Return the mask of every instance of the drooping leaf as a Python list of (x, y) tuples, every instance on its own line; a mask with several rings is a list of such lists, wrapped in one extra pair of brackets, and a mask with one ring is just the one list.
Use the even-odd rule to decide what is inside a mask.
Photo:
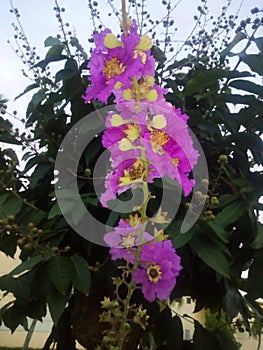
[(195, 235), (189, 243), (193, 250), (197, 253), (198, 257), (202, 260), (209, 266), (213, 269), (218, 272), (222, 275), (228, 278), (230, 277), (229, 265), (224, 253), (222, 250), (222, 246), (216, 240), (211, 238), (207, 235), (203, 234), (204, 235)]
[(27, 87), (22, 93), (15, 97), (15, 101), (16, 100), (28, 92), (34, 89), (39, 87), (39, 84), (35, 83), (33, 84), (32, 84), (28, 86)]
[(6, 199), (5, 201), (0, 204), (0, 216), (4, 218), (10, 215), (14, 215), (14, 216), (21, 210), (23, 203), (23, 199), (15, 196), (13, 195), (9, 195)]
[(229, 242), (229, 238), (227, 233), (223, 228), (222, 226), (217, 224), (215, 221), (210, 221), (212, 222), (207, 222), (208, 225), (216, 234), (222, 241), (222, 242), (227, 243)]
[(251, 248), (256, 249), (258, 249), (263, 248), (263, 224), (261, 222), (257, 222), (257, 233), (255, 238), (251, 244), (250, 243)]
[(72, 265), (71, 261), (69, 257), (63, 257), (59, 255), (55, 256), (49, 260), (47, 267), (48, 267), (48, 273), (51, 281), (56, 288), (62, 295), (66, 295), (71, 281), (72, 275)]
[(214, 221), (215, 224), (224, 228), (229, 224), (235, 222), (244, 212), (244, 206), (243, 202), (239, 201), (235, 202), (234, 202), (225, 207), (220, 213), (216, 215), (216, 217)]
[(20, 305), (16, 303), (14, 305), (8, 308), (5, 312), (3, 316), (3, 319), (5, 326), (9, 328), (12, 332), (13, 333), (19, 325), (23, 326), (25, 330), (28, 330), (28, 326), (27, 321), (25, 314), (26, 308), (25, 310), (25, 306)]
[(28, 259), (22, 262), (15, 268), (10, 272), (10, 275), (13, 276), (18, 275), (27, 270), (31, 270), (33, 268), (41, 262), (45, 261), (48, 259), (47, 256), (41, 255), (36, 255), (36, 256), (28, 258)]
[(58, 321), (64, 310), (67, 303), (69, 297), (69, 293), (68, 290), (65, 294), (61, 294), (51, 283), (48, 288), (47, 299), (48, 306), (50, 313), (51, 316), (54, 323), (57, 324)]
[(215, 335), (220, 347), (220, 349), (225, 350), (223, 349), (232, 350), (238, 350), (239, 348), (237, 342), (227, 334), (227, 333), (220, 329), (218, 329), (213, 332)]
[(16, 298), (24, 300), (30, 300), (31, 298), (31, 287), (35, 273), (35, 271), (31, 271), (29, 272), (24, 274), (18, 277), (14, 278), (13, 276), (9, 275), (5, 275), (1, 277), (0, 278), (0, 289), (12, 293)]
[(200, 93), (201, 90), (210, 87), (210, 88), (218, 84), (218, 80), (221, 78), (224, 78), (225, 74), (222, 70), (213, 68), (209, 70), (199, 71), (189, 80), (186, 82), (185, 87), (182, 93), (184, 97), (185, 96), (189, 96), (193, 94), (194, 93)]
[(14, 257), (15, 254), (17, 250), (17, 241), (13, 235), (6, 234), (1, 237), (0, 238), (0, 250), (8, 256), (13, 257)]
[(259, 37), (255, 39), (254, 40), (254, 41), (256, 44), (261, 53), (263, 54), (263, 37)]
[(44, 43), (45, 47), (47, 47), (57, 45), (63, 45), (61, 41), (56, 37), (49, 36), (49, 37), (45, 39)]
[(249, 66), (252, 71), (262, 76), (263, 74), (263, 55), (261, 54), (251, 54), (240, 57), (242, 58), (240, 59)]
[(239, 80), (234, 80), (229, 83), (229, 86), (238, 89), (251, 93), (253, 93), (257, 95), (262, 97), (263, 95), (263, 88), (262, 86), (250, 81), (246, 80), (241, 80), (237, 79)]
[(87, 261), (83, 258), (79, 256), (73, 256), (72, 255), (71, 260), (73, 266), (72, 273), (72, 283), (75, 288), (84, 294), (88, 294), (90, 287), (91, 280), (89, 268)]
[(247, 283), (247, 289), (249, 297), (255, 299), (261, 297), (262, 299), (263, 295), (263, 276), (262, 272), (263, 260), (263, 249), (259, 249), (261, 250), (256, 251), (253, 263), (250, 268), (249, 271)]
[(195, 321), (195, 329), (193, 338), (194, 350), (203, 350), (205, 349), (222, 350), (218, 343), (216, 336), (211, 332), (204, 328), (202, 326), (199, 322)]

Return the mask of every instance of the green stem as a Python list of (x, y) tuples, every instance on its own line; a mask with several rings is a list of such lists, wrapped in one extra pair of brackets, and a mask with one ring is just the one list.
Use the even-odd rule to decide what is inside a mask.
[(126, 337), (124, 336), (126, 332), (125, 329), (125, 323), (127, 322), (127, 318), (129, 311), (130, 304), (131, 298), (132, 296), (136, 286), (134, 282), (131, 279), (130, 285), (129, 283), (127, 295), (124, 302), (123, 303), (124, 307), (123, 312), (120, 329), (119, 330), (119, 338), (118, 343), (117, 345), (118, 349), (122, 350), (123, 348)]

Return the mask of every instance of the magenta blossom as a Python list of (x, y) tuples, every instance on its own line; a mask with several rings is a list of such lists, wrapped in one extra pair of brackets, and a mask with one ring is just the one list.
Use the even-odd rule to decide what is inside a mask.
[(142, 243), (153, 239), (153, 238), (149, 233), (145, 232), (142, 234), (141, 230), (142, 226), (141, 221), (137, 216), (131, 217), (127, 220), (120, 219), (118, 226), (114, 228), (114, 230), (105, 234), (104, 239), (105, 243), (110, 247), (110, 252), (112, 260), (123, 259), (131, 263), (135, 263), (135, 253), (138, 248), (137, 247), (142, 244)]
[(90, 77), (91, 87), (87, 88), (84, 98), (86, 103), (93, 99), (97, 99), (106, 103), (109, 96), (117, 91), (130, 87), (133, 79), (138, 80), (147, 75), (154, 76), (154, 60), (150, 53), (150, 49), (152, 45), (151, 40), (148, 36), (137, 33), (138, 27), (134, 20), (127, 37), (123, 34), (119, 41), (108, 28), (98, 34), (94, 34), (94, 38), (96, 47), (92, 52), (88, 67), (90, 71)]
[(146, 299), (151, 302), (157, 298), (161, 300), (165, 300), (169, 298), (172, 291), (176, 283), (176, 279), (179, 274), (179, 272), (182, 268), (180, 264), (180, 258), (176, 253), (175, 249), (174, 249), (170, 240), (167, 240), (159, 242), (154, 242), (144, 245), (141, 250), (139, 267), (133, 272), (133, 279), (136, 284), (142, 284), (142, 292), (145, 298)]
[(107, 203), (108, 201), (116, 199), (117, 195), (119, 195), (124, 192), (146, 181), (152, 183), (157, 174), (155, 168), (139, 158), (130, 158), (119, 163), (115, 170), (107, 175), (105, 183), (106, 191), (102, 194), (100, 199), (102, 206), (107, 207)]
[(141, 156), (144, 151), (147, 161), (155, 166), (157, 178), (167, 175), (172, 179), (176, 179), (182, 187), (185, 196), (189, 195), (194, 185), (194, 181), (189, 179), (189, 175), (196, 163), (199, 155), (193, 146), (193, 142), (188, 129), (187, 122), (188, 116), (181, 113), (181, 111), (168, 104), (165, 109), (162, 104), (157, 106), (153, 103), (150, 108), (157, 114), (149, 116), (146, 112), (140, 112), (136, 121), (137, 114), (125, 113), (117, 113), (112, 113), (108, 115), (106, 122), (108, 128), (104, 133), (102, 141), (104, 147), (109, 149), (111, 153), (111, 161), (114, 168), (125, 159), (136, 158)]

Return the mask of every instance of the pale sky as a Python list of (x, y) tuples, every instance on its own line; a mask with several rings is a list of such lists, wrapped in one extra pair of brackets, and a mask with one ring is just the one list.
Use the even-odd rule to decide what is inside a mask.
[[(0, 54), (0, 78), (1, 84), (0, 93), (10, 100), (9, 105), (11, 109), (16, 109), (22, 112), (29, 101), (30, 94), (18, 100), (14, 105), (12, 101), (21, 92), (31, 83), (26, 78), (22, 76), (21, 70), (23, 65), (12, 51), (10, 47), (7, 43), (8, 38), (12, 43), (14, 34), (11, 23), (15, 21), (14, 17), (10, 12), (10, 0), (0, 0), (0, 16), (1, 30), (0, 45), (1, 49)], [(32, 46), (36, 46), (41, 58), (43, 58), (47, 50), (44, 46), (44, 40), (50, 35), (55, 36), (58, 32), (58, 25), (53, 8), (55, 5), (54, 0), (46, 0), (42, 1), (30, 0), (13, 0), (14, 6), (18, 8), (21, 15), (21, 20), (25, 31)], [(88, 0), (59, 0), (59, 6), (67, 8), (63, 18), (70, 23), (77, 30), (77, 36), (84, 47), (88, 48), (88, 39), (92, 30), (92, 23), (90, 17), (90, 13), (87, 4)], [(187, 38), (193, 26), (193, 16), (197, 13), (196, 9), (202, 0), (181, 0), (173, 16), (178, 28), (176, 35), (176, 40), (183, 40)], [(107, 0), (98, 0), (105, 25), (111, 27), (117, 24), (115, 16), (108, 17), (109, 8)], [(256, 6), (262, 8), (262, 0), (243, 0), (243, 4), (240, 12), (240, 19), (249, 16), (250, 9)], [(149, 13), (154, 13), (155, 19), (160, 19), (160, 15), (165, 7), (160, 5), (162, 0), (147, 0)], [(228, 1), (208, 0), (208, 4), (211, 14), (218, 15), (222, 6)], [(231, 10), (228, 14), (235, 13), (239, 7), (241, 0), (232, 0)], [(114, 0), (115, 6), (120, 9), (121, 0)], [(177, 3), (173, 0), (172, 3)]]

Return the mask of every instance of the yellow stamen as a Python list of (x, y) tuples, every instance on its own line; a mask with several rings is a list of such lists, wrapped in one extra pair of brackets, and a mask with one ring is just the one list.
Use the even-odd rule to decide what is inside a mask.
[(173, 165), (178, 166), (179, 164), (179, 158), (173, 158), (171, 161)]
[(147, 55), (141, 50), (134, 50), (134, 59), (139, 58), (137, 57), (141, 56), (141, 60), (143, 64), (145, 64), (147, 59)]
[(140, 159), (138, 159), (133, 165), (130, 169), (124, 169), (124, 176), (119, 178), (119, 182), (120, 182), (119, 186), (124, 186), (130, 184), (134, 182), (139, 182), (144, 180), (145, 175), (146, 171), (143, 161)]
[(165, 132), (157, 130), (153, 130), (150, 137), (151, 144), (154, 152), (156, 153), (163, 154), (163, 146), (168, 142), (169, 138), (169, 137)]
[(104, 69), (104, 74), (108, 80), (118, 75), (122, 74), (125, 70), (126, 67), (115, 57), (111, 59), (107, 61), (106, 61)]
[(147, 269), (147, 273), (148, 277), (151, 282), (156, 283), (160, 280), (162, 274), (161, 267), (158, 265), (150, 265)]

